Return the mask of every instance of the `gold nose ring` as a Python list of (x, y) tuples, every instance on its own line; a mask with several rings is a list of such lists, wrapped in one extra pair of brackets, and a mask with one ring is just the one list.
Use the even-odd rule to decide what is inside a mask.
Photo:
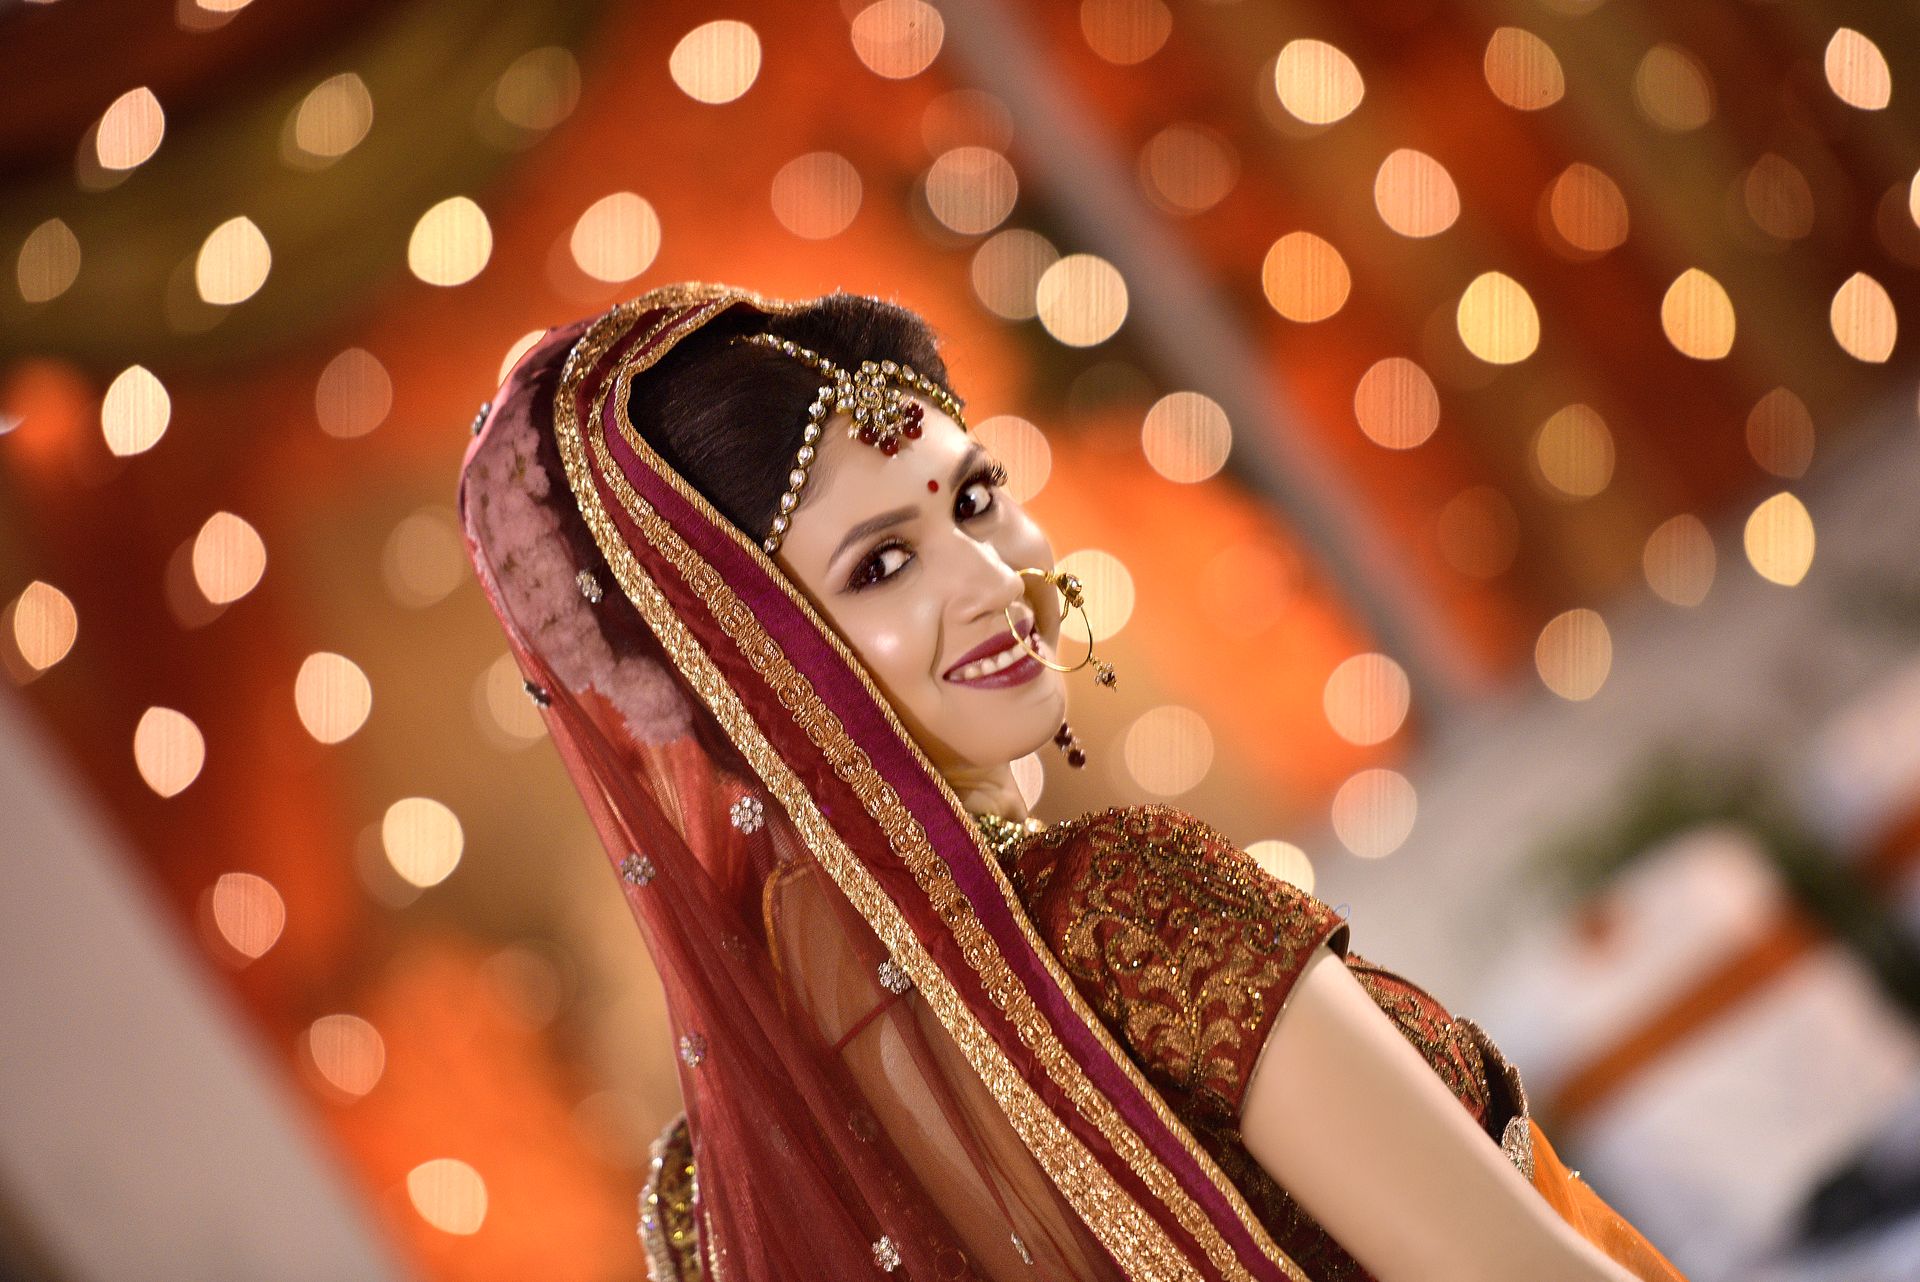
[(1080, 580), (1070, 572), (1043, 570), (1037, 567), (1025, 567), (1016, 571), (1021, 575), (1038, 577), (1056, 587), (1063, 595), (1068, 606), (1080, 610), (1087, 635), (1087, 653), (1080, 663), (1070, 666), (1062, 665), (1049, 660), (1027, 645), (1017, 622), (1013, 619), (1010, 604), (1004, 611), (1016, 643), (1029, 655), (1051, 670), (1067, 673), (1091, 663), (1094, 667), (1096, 683), (1113, 689), (1117, 684), (1117, 677), (1111, 664), (1094, 656), (1093, 630), (1084, 605), (1084, 591)]

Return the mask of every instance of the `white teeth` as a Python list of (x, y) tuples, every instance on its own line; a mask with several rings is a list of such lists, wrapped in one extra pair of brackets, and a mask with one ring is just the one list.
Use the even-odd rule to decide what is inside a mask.
[(970, 663), (957, 670), (952, 679), (961, 682), (968, 681), (1003, 670), (1011, 666), (1023, 657), (1024, 651), (1018, 644), (1003, 650), (991, 658)]

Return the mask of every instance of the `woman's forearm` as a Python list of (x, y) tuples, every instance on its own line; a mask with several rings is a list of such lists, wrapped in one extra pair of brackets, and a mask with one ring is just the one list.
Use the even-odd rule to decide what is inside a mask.
[(1383, 1282), (1633, 1282), (1632, 1275), (1579, 1235), (1533, 1189), (1334, 954), (1323, 945), (1303, 971), (1267, 1042), (1245, 1096), (1240, 1126), (1247, 1150), (1352, 1256)]

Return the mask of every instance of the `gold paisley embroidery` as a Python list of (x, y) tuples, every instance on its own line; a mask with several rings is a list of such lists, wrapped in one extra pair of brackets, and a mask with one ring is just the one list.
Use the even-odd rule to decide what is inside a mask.
[(1060, 956), (1104, 1018), (1172, 1086), (1225, 1118), (1236, 1116), (1252, 1061), (1276, 1011), (1268, 1011), (1271, 994), (1288, 988), (1324, 935), (1345, 928), (1331, 910), (1262, 872), (1252, 860), (1202, 821), (1173, 807), (1150, 805), (1111, 809), (1083, 823), (1065, 825), (1042, 838), (1042, 846), (1057, 847), (1083, 833), (1086, 851), (1083, 881), (1075, 886), (1073, 917), (1055, 943)]

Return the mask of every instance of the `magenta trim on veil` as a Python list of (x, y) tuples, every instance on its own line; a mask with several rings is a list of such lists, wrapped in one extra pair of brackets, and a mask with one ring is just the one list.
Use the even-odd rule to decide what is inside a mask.
[[(919, 823), (1011, 967), (1094, 1086), (1110, 1100), (1233, 1247), (1241, 1265), (1256, 1276), (1284, 1279), (1287, 1274), (1260, 1249), (1223, 1191), (1207, 1175), (1085, 1023), (1021, 929), (978, 843), (948, 804), (923, 765), (913, 757), (854, 672), (745, 548), (691, 503), (630, 448), (617, 426), (614, 398), (608, 397), (597, 429), (629, 483), (727, 583), (792, 662), (841, 717), (850, 736), (865, 749)], [(1002, 1021), (1003, 1045), (1022, 1063), (1030, 1063), (1029, 1055)], [(619, 343), (605, 358), (610, 368), (633, 358), (633, 349)], [(906, 870), (898, 866), (874, 871), (896, 887)], [(1059, 1099), (1053, 1084), (1028, 1070), (1036, 1088)], [(824, 789), (816, 788), (823, 813), (835, 819)]]

